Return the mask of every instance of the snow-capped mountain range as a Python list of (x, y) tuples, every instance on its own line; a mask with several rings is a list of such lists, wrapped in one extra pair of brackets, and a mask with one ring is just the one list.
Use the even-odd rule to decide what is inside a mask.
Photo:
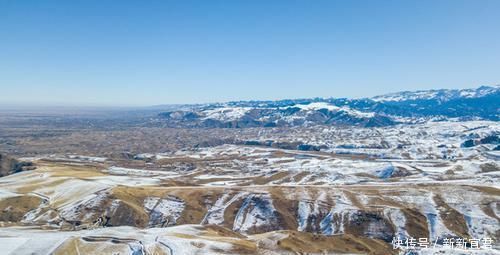
[(493, 94), (498, 92), (500, 88), (500, 84), (495, 86), (482, 86), (478, 88), (472, 89), (448, 89), (430, 90), (408, 91), (393, 93), (377, 96), (370, 98), (374, 101), (382, 102), (395, 101), (404, 101), (427, 100), (437, 100), (443, 102), (461, 98), (478, 98)]
[(182, 107), (182, 109), (160, 113), (160, 120), (170, 126), (197, 127), (213, 127), (234, 128), (312, 125), (347, 125), (371, 127), (392, 125), (402, 122), (409, 122), (418, 120), (455, 118), (462, 119), (482, 119), (500, 121), (500, 86), (484, 86), (474, 89), (448, 90), (450, 89), (418, 91), (411, 92), (407, 91), (360, 99), (326, 98), (301, 99), (270, 101), (243, 101), (223, 103), (219, 103)]

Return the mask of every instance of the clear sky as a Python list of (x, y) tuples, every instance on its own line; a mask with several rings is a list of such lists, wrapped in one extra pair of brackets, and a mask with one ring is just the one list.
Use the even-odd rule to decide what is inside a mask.
[(362, 0), (326, 1), (317, 0), (289, 1), (265, 0), (136, 1), (114, 0), (57, 1), (39, 0), (0, 0), (0, 104), (85, 105), (151, 105), (177, 103), (196, 103), (235, 100), (322, 97), (362, 97), (397, 91), (436, 88), (467, 88), (500, 83), (500, 1), (472, 0), (468, 1), (454, 0), (409, 1)]

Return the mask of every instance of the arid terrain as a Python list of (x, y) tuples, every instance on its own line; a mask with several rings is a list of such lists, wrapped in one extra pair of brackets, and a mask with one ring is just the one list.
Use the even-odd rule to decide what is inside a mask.
[(356, 255), (500, 255), (500, 0), (263, 0), (110, 0), (0, 0), (0, 255)]
[[(431, 119), (373, 127), (353, 125), (303, 125), (264, 127), (226, 128), (172, 127), (156, 117), (165, 109), (115, 109), (111, 110), (19, 111), (2, 111), (0, 121), (0, 230), (1, 254), (500, 254), (500, 173), (498, 140), (500, 127), (498, 121), (482, 120)], [(425, 239), (431, 244), (427, 247), (394, 247), (394, 240)], [(447, 240), (481, 240), (480, 246), (451, 247)]]

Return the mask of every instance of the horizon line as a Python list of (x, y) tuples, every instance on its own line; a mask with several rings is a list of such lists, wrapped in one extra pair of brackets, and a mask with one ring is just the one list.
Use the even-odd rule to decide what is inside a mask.
[(369, 99), (376, 97), (398, 93), (412, 92), (435, 91), (443, 90), (447, 91), (454, 90), (459, 90), (476, 89), (484, 87), (500, 88), (500, 83), (496, 84), (488, 85), (481, 85), (472, 87), (460, 88), (451, 88), (445, 89), (441, 88), (413, 90), (402, 90), (384, 93), (368, 97), (336, 97), (332, 96), (324, 97), (318, 96), (314, 97), (292, 98), (257, 99), (250, 99), (210, 101), (191, 103), (172, 103), (142, 104), (137, 105), (129, 104), (106, 104), (99, 103), (95, 104), (83, 103), (48, 103), (44, 102), (40, 103), (5, 102), (0, 102), (0, 107), (14, 107), (17, 109), (0, 109), (0, 111), (10, 110), (23, 109), (30, 110), (35, 107), (39, 107), (47, 109), (58, 108), (74, 109), (76, 108), (97, 109), (95, 110), (104, 109), (123, 109), (121, 110), (130, 109), (153, 108), (159, 107), (199, 105), (214, 104), (226, 104), (234, 102), (270, 102), (274, 101), (297, 100), (320, 99), (348, 99), (352, 100)]

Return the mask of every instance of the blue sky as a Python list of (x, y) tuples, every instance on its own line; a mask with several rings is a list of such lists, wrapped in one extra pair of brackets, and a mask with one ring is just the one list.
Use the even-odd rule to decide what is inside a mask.
[(397, 91), (437, 88), (466, 88), (500, 83), (500, 1), (471, 0), (395, 1), (332, 1), (274, 1), (270, 0), (182, 1), (121, 1), (99, 0), (76, 1), (0, 0), (0, 104), (61, 105), (105, 105), (130, 106), (178, 103), (196, 103), (235, 100), (322, 97), (363, 97)]

